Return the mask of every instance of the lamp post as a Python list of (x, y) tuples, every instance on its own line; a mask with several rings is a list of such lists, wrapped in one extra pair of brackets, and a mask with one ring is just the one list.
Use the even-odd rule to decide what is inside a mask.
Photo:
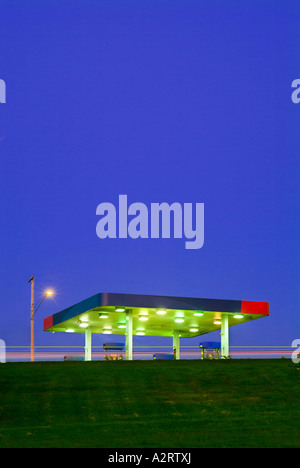
[(54, 291), (48, 290), (46, 291), (40, 302), (36, 308), (35, 310), (34, 307), (34, 276), (32, 276), (28, 281), (28, 283), (31, 283), (31, 362), (34, 362), (34, 318), (35, 314), (42, 303), (45, 299), (47, 297), (52, 295)]

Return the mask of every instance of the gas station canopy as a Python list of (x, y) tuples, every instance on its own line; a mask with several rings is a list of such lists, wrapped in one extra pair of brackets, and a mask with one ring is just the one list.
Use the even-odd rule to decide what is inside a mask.
[(44, 330), (52, 332), (73, 332), (84, 333), (87, 328), (94, 334), (109, 334), (126, 335), (126, 318), (130, 312), (131, 322), (131, 335), (159, 336), (172, 337), (176, 333), (183, 338), (193, 337), (220, 330), (223, 319), (226, 315), (227, 327), (261, 318), (269, 315), (269, 304), (264, 302), (233, 300), (207, 299), (180, 297), (107, 293), (100, 293), (95, 295), (44, 319)]

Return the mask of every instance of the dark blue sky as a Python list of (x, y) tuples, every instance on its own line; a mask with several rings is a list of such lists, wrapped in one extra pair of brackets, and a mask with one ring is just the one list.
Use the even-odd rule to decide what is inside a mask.
[[(117, 0), (14, 1), (0, 0), (0, 78), (6, 81), (8, 103), (0, 105), (0, 166), (1, 214), (0, 244), (1, 292), (0, 337), (9, 345), (30, 345), (30, 287), (26, 281), (34, 274), (36, 278), (36, 303), (48, 285), (56, 289), (55, 299), (43, 303), (36, 319), (36, 345), (83, 343), (82, 337), (52, 335), (42, 331), (43, 318), (99, 292), (116, 292), (269, 301), (271, 317), (231, 329), (231, 343), (237, 345), (288, 345), (300, 335), (299, 250), (300, 229), (299, 212), (300, 108), (291, 101), (291, 82), (300, 76), (299, 49), (300, 4), (295, 0), (219, 1), (167, 0), (163, 1)], [(100, 240), (96, 235), (96, 206), (102, 202), (117, 203), (119, 194), (127, 194), (129, 203), (176, 202), (205, 203), (205, 244), (201, 250), (184, 250), (184, 240), (150, 239), (122, 239)]]

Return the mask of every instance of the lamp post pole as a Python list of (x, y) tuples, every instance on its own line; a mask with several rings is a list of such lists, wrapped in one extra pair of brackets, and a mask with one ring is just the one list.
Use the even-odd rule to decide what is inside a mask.
[(52, 296), (53, 292), (52, 290), (47, 290), (35, 310), (34, 307), (34, 276), (32, 276), (28, 281), (28, 283), (31, 283), (31, 362), (34, 362), (35, 357), (34, 354), (34, 316), (37, 311), (47, 296)]
[(30, 284), (31, 282), (31, 362), (34, 362), (34, 276), (32, 276), (28, 281)]

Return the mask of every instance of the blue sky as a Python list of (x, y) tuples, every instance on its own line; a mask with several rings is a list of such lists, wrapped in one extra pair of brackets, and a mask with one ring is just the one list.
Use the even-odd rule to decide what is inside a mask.
[[(115, 292), (266, 301), (270, 302), (270, 317), (231, 329), (232, 345), (289, 345), (298, 337), (300, 320), (299, 269), (299, 176), (300, 108), (291, 101), (291, 82), (299, 76), (299, 1), (244, 1), (138, 0), (16, 1), (0, 0), (0, 78), (6, 81), (8, 103), (0, 105), (0, 197), (2, 220), (0, 232), (1, 287), (0, 337), (9, 345), (30, 345), (30, 288), (27, 281), (34, 273), (36, 280), (36, 303), (49, 285), (56, 290), (55, 299), (43, 303), (36, 319), (36, 345), (82, 343), (82, 337), (53, 336), (42, 331), (43, 318), (99, 292)], [(183, 239), (99, 239), (96, 235), (96, 206), (103, 202), (117, 203), (119, 194), (126, 194), (129, 202), (205, 203), (205, 244), (200, 250), (185, 250)]]

